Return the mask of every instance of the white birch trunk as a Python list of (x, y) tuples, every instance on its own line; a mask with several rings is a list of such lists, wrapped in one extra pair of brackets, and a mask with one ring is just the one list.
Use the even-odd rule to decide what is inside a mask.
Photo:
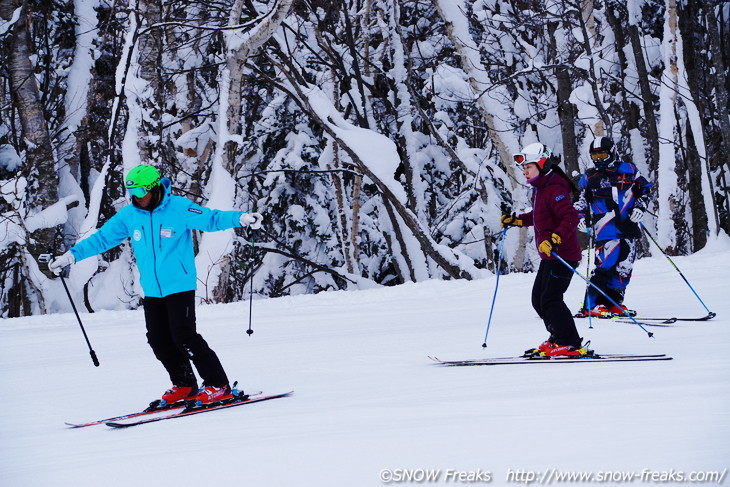
[(675, 108), (679, 86), (678, 69), (676, 64), (678, 35), (677, 34), (676, 0), (666, 0), (666, 9), (662, 51), (664, 66), (660, 91), (660, 125), (659, 129), (660, 143), (660, 155), (657, 179), (657, 213), (658, 217), (657, 226), (658, 241), (663, 248), (674, 248), (676, 241), (676, 233), (673, 219), (677, 210), (677, 202), (676, 197), (677, 185), (675, 143), (677, 138), (675, 114)]

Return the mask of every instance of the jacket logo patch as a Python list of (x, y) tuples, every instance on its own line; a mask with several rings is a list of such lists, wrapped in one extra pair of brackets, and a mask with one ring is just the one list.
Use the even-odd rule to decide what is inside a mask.
[(140, 241), (142, 237), (140, 230), (134, 230), (133, 235), (133, 239), (136, 241)]
[(565, 195), (561, 195), (563, 194), (559, 195), (555, 198), (556, 203), (557, 202), (560, 201), (565, 198)]
[(188, 208), (188, 211), (191, 212), (199, 214), (202, 214), (202, 211), (198, 209), (194, 208)]
[(171, 228), (164, 228), (164, 227), (160, 229), (160, 237), (163, 238), (171, 238), (173, 234), (173, 229)]

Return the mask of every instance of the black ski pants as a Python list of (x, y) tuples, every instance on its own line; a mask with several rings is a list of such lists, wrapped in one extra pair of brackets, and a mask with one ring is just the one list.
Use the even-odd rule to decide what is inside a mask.
[(195, 303), (195, 290), (168, 295), (162, 298), (144, 297), (144, 310), (147, 332), (147, 339), (156, 357), (163, 365), (167, 371), (173, 384), (179, 387), (199, 387), (191, 365), (191, 360), (205, 385), (219, 387), (228, 385), (228, 378), (217, 356), (200, 334), (196, 330)]
[[(532, 291), (532, 305), (544, 323), (546, 328), (550, 334), (550, 341), (557, 344), (578, 347), (582, 346), (582, 340), (577, 331), (574, 319), (570, 310), (564, 302), (563, 297), (569, 286), (574, 272), (561, 262), (557, 260), (541, 260)], [(577, 268), (578, 262), (568, 262), (573, 268)]]

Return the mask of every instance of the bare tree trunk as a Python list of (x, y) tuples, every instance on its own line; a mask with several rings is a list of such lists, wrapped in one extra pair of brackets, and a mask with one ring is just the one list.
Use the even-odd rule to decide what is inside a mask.
[[(162, 138), (159, 125), (161, 117), (160, 112), (163, 106), (161, 89), (162, 85), (159, 71), (162, 65), (162, 37), (163, 31), (159, 29), (153, 29), (141, 34), (138, 39), (138, 49), (139, 77), (147, 83), (151, 95), (140, 99), (139, 103), (143, 114), (138, 128), (139, 134), (138, 144), (141, 162), (150, 165), (160, 159)], [(160, 23), (162, 19), (161, 5), (159, 0), (139, 0), (139, 14), (141, 18), (137, 25), (148, 27)]]
[(662, 44), (663, 69), (660, 93), (660, 111), (661, 125), (659, 134), (661, 138), (659, 163), (661, 167), (656, 180), (658, 212), (657, 230), (659, 243), (671, 254), (679, 252), (684, 236), (685, 211), (679, 193), (681, 166), (676, 163), (680, 156), (676, 151), (678, 137), (681, 123), (677, 108), (677, 100), (679, 89), (678, 81), (677, 50), (678, 38), (677, 7), (676, 0), (665, 0), (667, 9)]
[[(621, 78), (624, 82), (621, 85), (624, 94), (621, 98), (622, 118), (625, 121), (620, 126), (622, 138), (628, 138), (632, 129), (639, 129), (640, 116), (638, 108), (632, 101), (634, 94), (626, 91), (626, 84), (625, 80), (633, 78), (633, 69), (631, 75), (627, 77), (627, 71), (629, 64), (626, 53), (626, 48), (628, 43), (625, 26), (628, 22), (627, 13), (627, 9), (619, 2), (608, 4), (606, 17), (615, 37), (615, 50), (619, 63)], [(625, 151), (622, 155), (626, 155)]]
[(692, 251), (696, 251), (701, 249), (707, 244), (708, 224), (708, 216), (702, 196), (702, 161), (699, 159), (691, 127), (688, 125), (686, 130), (687, 134), (687, 148), (686, 153), (688, 173), (688, 189), (690, 204), (690, 210), (692, 217), (691, 227), (692, 239)]
[(581, 0), (581, 13), (578, 17), (583, 37), (583, 44), (589, 63), (589, 70), (587, 80), (591, 87), (595, 103), (595, 107), (598, 112), (601, 122), (594, 127), (594, 135), (599, 136), (604, 135), (604, 131), (611, 132), (611, 120), (604, 106), (601, 94), (602, 77), (596, 71), (594, 50), (591, 42), (597, 38), (595, 28), (595, 20), (593, 14), (593, 0)]
[(357, 173), (354, 177), (353, 186), (352, 209), (352, 226), (350, 234), (351, 240), (351, 248), (353, 265), (355, 269), (359, 269), (359, 230), (360, 210), (361, 206), (360, 197), (362, 185), (362, 176)]
[(719, 33), (716, 18), (722, 18), (722, 13), (718, 11), (722, 6), (712, 9), (707, 19), (708, 43), (712, 53), (712, 60), (715, 69), (713, 75), (715, 82), (715, 94), (716, 100), (715, 107), (716, 115), (722, 135), (722, 140), (720, 145), (722, 153), (720, 159), (725, 161), (725, 165), (730, 169), (730, 118), (730, 98), (727, 87), (727, 68), (722, 50), (722, 39)]
[[(9, 76), (10, 94), (13, 104), (17, 109), (21, 124), (23, 145), (26, 151), (24, 164), (21, 174), (27, 181), (26, 200), (28, 216), (34, 214), (57, 202), (58, 198), (58, 180), (52, 142), (45, 116), (40, 94), (31, 61), (30, 38), (28, 28), (29, 23), (27, 2), (21, 2), (10, 0), (0, 0), (0, 18), (10, 22), (17, 8), (20, 7), (20, 18), (12, 25), (12, 35), (9, 40), (10, 55), (7, 69)], [(28, 236), (26, 248), (34, 258), (57, 247), (56, 242), (60, 240), (60, 232), (55, 228), (40, 228)], [(34, 282), (32, 273), (23, 253), (25, 249), (20, 249), (23, 273), (34, 290), (42, 313), (45, 313), (45, 306), (39, 283)]]
[(549, 22), (548, 29), (550, 40), (550, 52), (549, 57), (554, 60), (557, 65), (556, 72), (557, 88), (556, 92), (557, 96), (557, 111), (560, 122), (563, 147), (563, 162), (566, 170), (566, 174), (570, 176), (575, 172), (580, 172), (578, 161), (579, 157), (577, 143), (575, 133), (575, 123), (577, 119), (576, 109), (570, 101), (570, 97), (572, 90), (571, 81), (567, 67), (563, 65), (560, 53), (561, 51), (557, 45), (555, 33), (559, 27), (559, 22)]
[[(706, 20), (704, 1), (690, 0), (680, 5), (679, 19), (683, 42), (683, 56), (687, 80), (687, 84), (698, 113), (699, 129), (692, 123), (688, 124), (688, 137), (693, 136), (696, 149), (691, 152), (692, 144), (688, 143), (692, 160), (703, 181), (693, 184), (691, 178), (690, 191), (695, 187), (698, 192), (691, 195), (692, 201), (702, 202), (698, 205), (692, 205), (692, 212), (706, 211), (708, 218), (696, 221), (693, 231), (696, 235), (694, 248), (699, 249), (703, 247), (696, 238), (702, 238), (699, 234), (703, 232), (717, 234), (721, 227), (718, 204), (709, 154), (722, 152), (721, 145), (724, 138), (716, 136), (716, 118), (707, 116), (711, 111), (712, 101), (711, 94), (716, 78), (710, 66), (711, 57), (707, 55), (707, 43), (712, 41), (705, 33), (704, 24)], [(720, 170), (724, 169), (721, 164)]]
[(372, 0), (365, 0), (365, 4), (364, 11), (361, 22), (361, 26), (363, 34), (363, 57), (365, 62), (363, 67), (364, 75), (368, 77), (370, 76), (370, 39), (369, 34), (372, 5)]
[(397, 111), (398, 145), (407, 186), (407, 207), (420, 219), (425, 220), (424, 191), (422, 187), (422, 178), (419, 167), (412, 161), (416, 151), (414, 146), (413, 127), (413, 115), (414, 111), (411, 94), (408, 88), (410, 84), (410, 66), (405, 65), (408, 61), (405, 53), (409, 50), (404, 46), (400, 23), (400, 8), (397, 1), (393, 1), (390, 5), (388, 20), (389, 27), (388, 34), (391, 39), (390, 45), (392, 50), (391, 60), (395, 89), (394, 103)]
[[(13, 103), (17, 108), (23, 132), (23, 139), (26, 143), (26, 159), (23, 174), (28, 179), (28, 195), (26, 200), (30, 205), (31, 212), (43, 209), (58, 201), (58, 178), (56, 173), (52, 142), (41, 102), (41, 98), (30, 58), (30, 42), (28, 29), (27, 3), (23, 0), (20, 19), (14, 24), (10, 41), (10, 61), (8, 67), (10, 82), (10, 92)], [(38, 241), (31, 245), (39, 251), (34, 254), (45, 252), (54, 242), (55, 229), (41, 229), (33, 237)], [(22, 5), (18, 2), (11, 0), (0, 0), (0, 17), (7, 21), (11, 19), (16, 7)]]
[(334, 141), (331, 141), (333, 156), (333, 165), (327, 168), (332, 170), (331, 177), (335, 191), (335, 195), (338, 217), (338, 226), (343, 255), (346, 267), (348, 273), (352, 274), (354, 271), (351, 248), (352, 240), (348, 235), (348, 231), (350, 227), (347, 220), (346, 207), (347, 207), (344, 196), (344, 187), (341, 174), (337, 171), (341, 167), (339, 153), (339, 149)]
[[(396, 253), (391, 240), (391, 248), (393, 248), (392, 255), (399, 255), (401, 259), (396, 259), (396, 262), (401, 261), (405, 263), (406, 269), (401, 268), (398, 264), (399, 273), (405, 283), (406, 272), (407, 270), (407, 277), (409, 281), (416, 282), (417, 280), (415, 269), (403, 236), (398, 217), (394, 211), (392, 203), (389, 199), (385, 198), (383, 200), (383, 204), (387, 211), (389, 218), (393, 225), (393, 236), (394, 236), (399, 248), (399, 252)], [(387, 231), (385, 235), (389, 235)]]
[[(372, 63), (370, 59), (370, 41), (370, 25), (372, 18), (372, 0), (365, 0), (364, 10), (360, 21), (362, 33), (362, 38), (363, 52), (362, 56), (363, 62), (363, 73), (365, 77), (370, 78), (372, 73), (371, 72)], [(373, 117), (372, 100), (371, 90), (368, 90), (362, 93), (364, 106), (363, 107), (363, 116), (368, 122), (368, 126), (373, 127), (377, 125)]]
[[(339, 169), (341, 168), (339, 148), (335, 141), (327, 141), (332, 151), (332, 165), (327, 164), (327, 169), (332, 170), (331, 175), (332, 182), (335, 190), (335, 197), (338, 215), (337, 226), (345, 264), (348, 273), (352, 274), (354, 270), (351, 247), (352, 241), (348, 234), (350, 228), (348, 224), (346, 210), (348, 206), (345, 200), (345, 195), (343, 179)], [(332, 92), (330, 94), (335, 102), (336, 109), (340, 110), (339, 96), (340, 86), (336, 75), (333, 70), (331, 71), (333, 82)]]
[[(705, 19), (703, 2), (691, 0), (680, 4), (678, 17), (682, 39), (682, 53), (688, 88), (692, 97), (687, 102), (688, 111), (696, 106), (697, 116), (689, 114), (690, 120), (687, 126), (687, 140), (689, 171), (689, 187), (692, 217), (693, 250), (699, 250), (705, 246), (708, 235), (715, 235), (720, 229), (720, 223), (715, 192), (708, 154), (716, 151), (717, 144), (721, 142), (722, 137), (713, 137), (714, 125), (714, 118), (709, 120), (707, 116), (711, 102), (709, 95), (715, 79), (715, 74), (710, 70), (707, 43), (712, 41), (704, 34), (705, 30), (703, 26)], [(698, 122), (692, 123), (693, 118)]]
[[(250, 30), (245, 33), (236, 33), (244, 39), (237, 48), (226, 44), (226, 64), (229, 80), (226, 92), (221, 92), (221, 97), (227, 97), (227, 108), (226, 115), (228, 134), (227, 140), (222, 141), (225, 145), (223, 153), (223, 166), (231, 175), (236, 173), (235, 158), (239, 145), (239, 139), (235, 136), (240, 136), (242, 129), (241, 119), (242, 85), (243, 70), (246, 62), (252, 53), (264, 44), (273, 34), (287, 15), (293, 3), (293, 0), (277, 0), (268, 13)], [(244, 0), (236, 0), (229, 18), (229, 26), (238, 25), (240, 21)], [(228, 40), (239, 40), (232, 37)]]
[(642, 45), (638, 27), (637, 25), (630, 25), (628, 31), (631, 47), (633, 52), (637, 70), (638, 82), (641, 93), (643, 105), (643, 116), (645, 120), (647, 145), (649, 146), (649, 162), (650, 173), (656, 174), (658, 169), (659, 157), (659, 137), (657, 121), (653, 102), (655, 97), (652, 93)]

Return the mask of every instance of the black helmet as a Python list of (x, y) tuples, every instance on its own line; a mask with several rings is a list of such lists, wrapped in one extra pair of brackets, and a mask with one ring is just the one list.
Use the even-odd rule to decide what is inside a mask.
[(617, 159), (614, 143), (610, 138), (601, 136), (595, 139), (590, 145), (589, 154), (595, 166), (599, 168), (605, 167)]

